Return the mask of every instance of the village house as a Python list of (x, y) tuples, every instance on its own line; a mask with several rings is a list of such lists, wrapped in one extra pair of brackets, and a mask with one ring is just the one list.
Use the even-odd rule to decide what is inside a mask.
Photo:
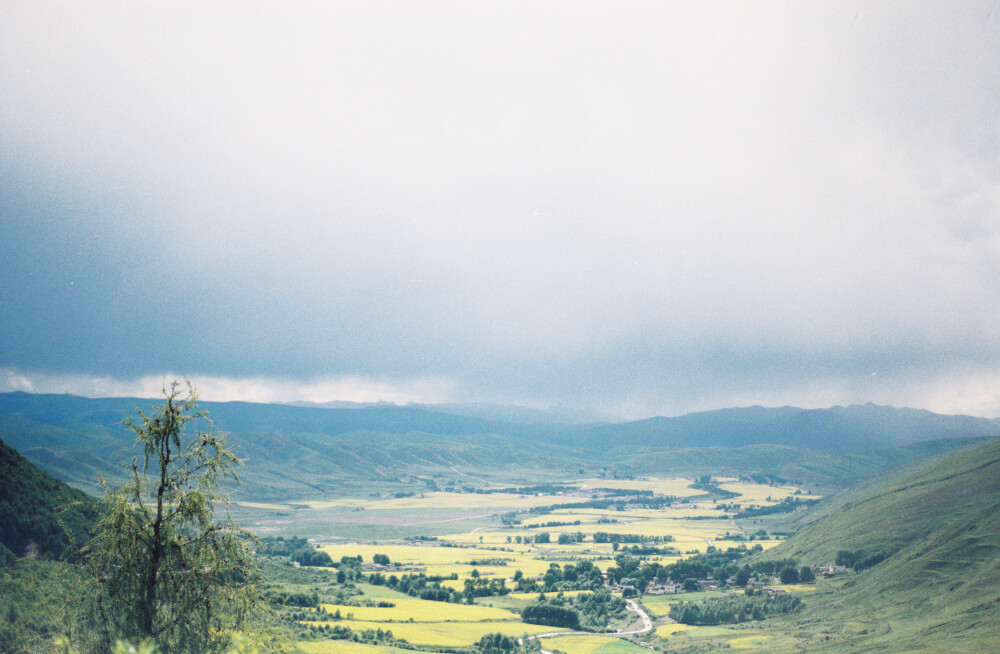
[(813, 569), (814, 573), (818, 576), (830, 577), (847, 571), (848, 569), (846, 566), (834, 565), (828, 566), (818, 566)]
[(700, 591), (708, 591), (717, 589), (717, 583), (713, 580), (699, 580), (697, 581)]

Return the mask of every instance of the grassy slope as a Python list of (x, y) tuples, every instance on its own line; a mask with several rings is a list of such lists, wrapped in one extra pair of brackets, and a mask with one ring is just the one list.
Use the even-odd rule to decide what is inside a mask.
[(34, 466), (16, 451), (0, 440), (0, 542), (19, 557), (31, 551), (40, 555), (58, 558), (86, 542), (96, 517), (96, 504), (94, 499)]
[(824, 631), (832, 640), (812, 640), (808, 651), (995, 651), (1000, 643), (1000, 441), (994, 441), (960, 453), (886, 485), (871, 494), (849, 497), (841, 510), (802, 530), (787, 542), (763, 555), (769, 558), (794, 557), (808, 564), (831, 563), (840, 549), (894, 550), (892, 557), (858, 575), (850, 573), (847, 581), (830, 591), (812, 596), (803, 614), (775, 622), (775, 626), (804, 630), (815, 635)]

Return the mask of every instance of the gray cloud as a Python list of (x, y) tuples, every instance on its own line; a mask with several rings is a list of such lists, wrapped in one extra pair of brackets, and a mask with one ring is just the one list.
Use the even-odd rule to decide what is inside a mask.
[(1000, 43), (991, 4), (910, 4), (905, 15), (879, 4), (634, 4), (626, 9), (573, 2), (490, 8), (444, 3), (117, 6), (11, 3), (0, 10), (0, 271), (4, 279), (0, 364), (20, 374), (141, 379), (171, 370), (212, 379), (270, 380), (286, 395), (321, 380), (362, 379), (369, 388), (415, 388), (432, 379), (435, 397), (588, 405), (635, 414), (760, 401), (804, 404), (874, 400), (1000, 415), (987, 381), (999, 375)]

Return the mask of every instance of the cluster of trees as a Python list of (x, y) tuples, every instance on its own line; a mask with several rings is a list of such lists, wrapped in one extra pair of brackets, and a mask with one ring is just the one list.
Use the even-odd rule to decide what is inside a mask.
[(319, 597), (317, 593), (293, 592), (282, 590), (272, 590), (267, 592), (267, 599), (272, 606), (319, 607)]
[(561, 492), (567, 492), (576, 491), (577, 487), (557, 484), (540, 484), (531, 486), (499, 488), (474, 489), (471, 491), (479, 494), (502, 493), (525, 495), (532, 495), (539, 494), (552, 495)]
[(477, 566), (507, 566), (512, 559), (500, 558), (487, 558), (483, 559), (473, 559), (468, 562), (468, 565)]
[(623, 554), (627, 554), (634, 557), (665, 556), (680, 556), (680, 551), (673, 547), (658, 547), (651, 545), (644, 544), (640, 545), (625, 546), (618, 548), (616, 543), (614, 548)]
[(692, 488), (705, 491), (705, 492), (723, 499), (729, 499), (739, 497), (739, 493), (725, 490), (714, 484), (710, 475), (702, 475), (696, 482), (689, 485)]
[(759, 546), (748, 549), (743, 545), (723, 551), (717, 550), (697, 555), (665, 565), (656, 562), (644, 563), (639, 559), (624, 552), (617, 555), (615, 559), (616, 565), (608, 568), (607, 575), (609, 581), (634, 588), (641, 593), (653, 582), (673, 582), (681, 585), (688, 591), (697, 589), (697, 580), (712, 579), (721, 588), (726, 586), (731, 578), (737, 588), (745, 587), (751, 577), (768, 577), (779, 574), (783, 583), (810, 582), (816, 579), (810, 567), (797, 568), (796, 559), (780, 559), (755, 562), (751, 565), (741, 565), (741, 560), (750, 554), (761, 551)]
[(313, 638), (318, 639), (349, 640), (353, 642), (382, 645), (406, 644), (405, 640), (395, 638), (391, 630), (375, 629), (370, 629), (355, 631), (349, 627), (341, 625), (317, 624), (310, 624), (309, 629)]
[(531, 528), (548, 528), (564, 526), (577, 526), (581, 525), (581, 520), (574, 520), (576, 521), (569, 522), (551, 521), (543, 523), (535, 524), (528, 526)]
[(537, 602), (524, 608), (521, 613), (522, 620), (527, 623), (569, 628), (573, 630), (600, 631), (606, 629), (611, 620), (624, 614), (626, 606), (622, 599), (614, 597), (604, 588), (592, 593), (581, 594), (569, 599), (561, 594), (546, 599), (543, 593)]
[(475, 645), (477, 654), (513, 654), (522, 650), (516, 638), (499, 633), (485, 634)]
[(673, 536), (653, 536), (637, 534), (630, 534), (610, 533), (598, 531), (593, 536), (594, 543), (627, 543), (666, 542), (673, 542)]
[(510, 593), (510, 588), (506, 586), (504, 579), (493, 578), (489, 579), (479, 576), (476, 570), (473, 570), (474, 575), (464, 581), (464, 594), (466, 598), (501, 596)]
[(559, 533), (558, 539), (558, 543), (562, 545), (569, 544), (574, 544), (583, 542), (586, 536), (581, 532), (570, 533), (570, 532)]
[(671, 618), (680, 623), (691, 625), (713, 625), (737, 623), (763, 619), (770, 615), (782, 614), (799, 610), (802, 606), (802, 600), (795, 596), (782, 595), (772, 598), (767, 595), (737, 595), (711, 599), (696, 602), (684, 601), (677, 603), (672, 606), (669, 614)]
[(524, 577), (520, 570), (516, 571), (513, 578), (516, 583), (516, 592), (552, 592), (574, 590), (597, 590), (603, 588), (603, 577), (599, 568), (589, 561), (581, 561), (575, 565), (571, 564), (561, 566), (557, 563), (551, 563), (540, 583), (534, 579)]
[(736, 514), (735, 518), (749, 518), (791, 512), (801, 507), (805, 507), (812, 506), (820, 501), (817, 499), (803, 499), (794, 496), (790, 496), (777, 503), (772, 505), (745, 509)]
[(645, 491), (614, 489), (598, 489), (610, 495), (616, 496), (577, 502), (553, 504), (531, 508), (528, 513), (547, 513), (562, 509), (577, 509), (588, 508), (608, 510), (623, 510), (627, 507), (656, 509), (674, 502), (678, 499), (672, 496), (654, 496), (652, 491)]
[(527, 623), (578, 630), (580, 629), (580, 615), (571, 608), (544, 603), (528, 605), (521, 612), (522, 620)]
[(280, 537), (264, 537), (259, 540), (264, 547), (263, 551), (267, 554), (275, 556), (291, 557), (292, 553), (297, 550), (311, 546), (307, 539), (296, 537), (287, 538)]
[(871, 550), (860, 549), (858, 550), (844, 550), (838, 551), (835, 561), (836, 565), (849, 567), (858, 572), (878, 564), (892, 555), (894, 552), (885, 549)]
[[(627, 534), (603, 532), (596, 532), (592, 537), (594, 542), (600, 544), (610, 543), (617, 546), (624, 543), (637, 544), (643, 543), (672, 542), (673, 536), (653, 536), (637, 534)], [(532, 535), (518, 535), (513, 538), (513, 542), (520, 544), (525, 543), (547, 544), (552, 542), (552, 534), (548, 532), (539, 532)], [(581, 532), (564, 532), (557, 535), (557, 543), (563, 544), (583, 543), (586, 539), (586, 535)], [(573, 523), (548, 523), (543, 526), (581, 524), (577, 521)], [(511, 537), (508, 537), (508, 542), (511, 542)]]
[(292, 553), (291, 560), (305, 566), (328, 567), (336, 567), (331, 558), (327, 553), (317, 549), (310, 545), (310, 546), (297, 549)]
[[(393, 575), (387, 576), (377, 573), (369, 576), (368, 581), (375, 585), (383, 585), (411, 596), (427, 600), (445, 602), (458, 603), (467, 598), (462, 591), (457, 591), (440, 584), (444, 577), (430, 577), (422, 573), (412, 574), (406, 574), (400, 577)], [(458, 578), (454, 576), (450, 578)]]

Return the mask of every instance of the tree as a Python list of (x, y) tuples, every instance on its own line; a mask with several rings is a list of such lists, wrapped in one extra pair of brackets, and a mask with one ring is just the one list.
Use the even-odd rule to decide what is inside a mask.
[(781, 583), (792, 584), (799, 582), (799, 574), (795, 567), (789, 566), (782, 569), (780, 573), (780, 579)]
[(811, 568), (807, 566), (801, 568), (799, 575), (799, 580), (803, 583), (811, 583), (815, 581), (815, 574)]
[(517, 639), (500, 633), (485, 634), (476, 644), (478, 654), (512, 654), (520, 650)]
[[(132, 458), (128, 482), (116, 489), (101, 479), (106, 494), (93, 539), (85, 550), (85, 564), (95, 583), (90, 614), (96, 634), (95, 651), (109, 651), (116, 639), (151, 639), (162, 652), (193, 653), (222, 651), (229, 645), (234, 631), (240, 629), (264, 604), (255, 583), (257, 573), (249, 555), (253, 538), (234, 523), (227, 510), (221, 519), (216, 510), (227, 509), (227, 497), (220, 492), (220, 483), (229, 480), (239, 483), (234, 469), (240, 462), (226, 447), (224, 435), (215, 432), (205, 413), (197, 411), (197, 392), (189, 383), (184, 394), (176, 381), (164, 392), (165, 403), (148, 416), (139, 409), (138, 418), (125, 421), (144, 453), (141, 462)], [(194, 422), (204, 427), (189, 435), (189, 423)]]

